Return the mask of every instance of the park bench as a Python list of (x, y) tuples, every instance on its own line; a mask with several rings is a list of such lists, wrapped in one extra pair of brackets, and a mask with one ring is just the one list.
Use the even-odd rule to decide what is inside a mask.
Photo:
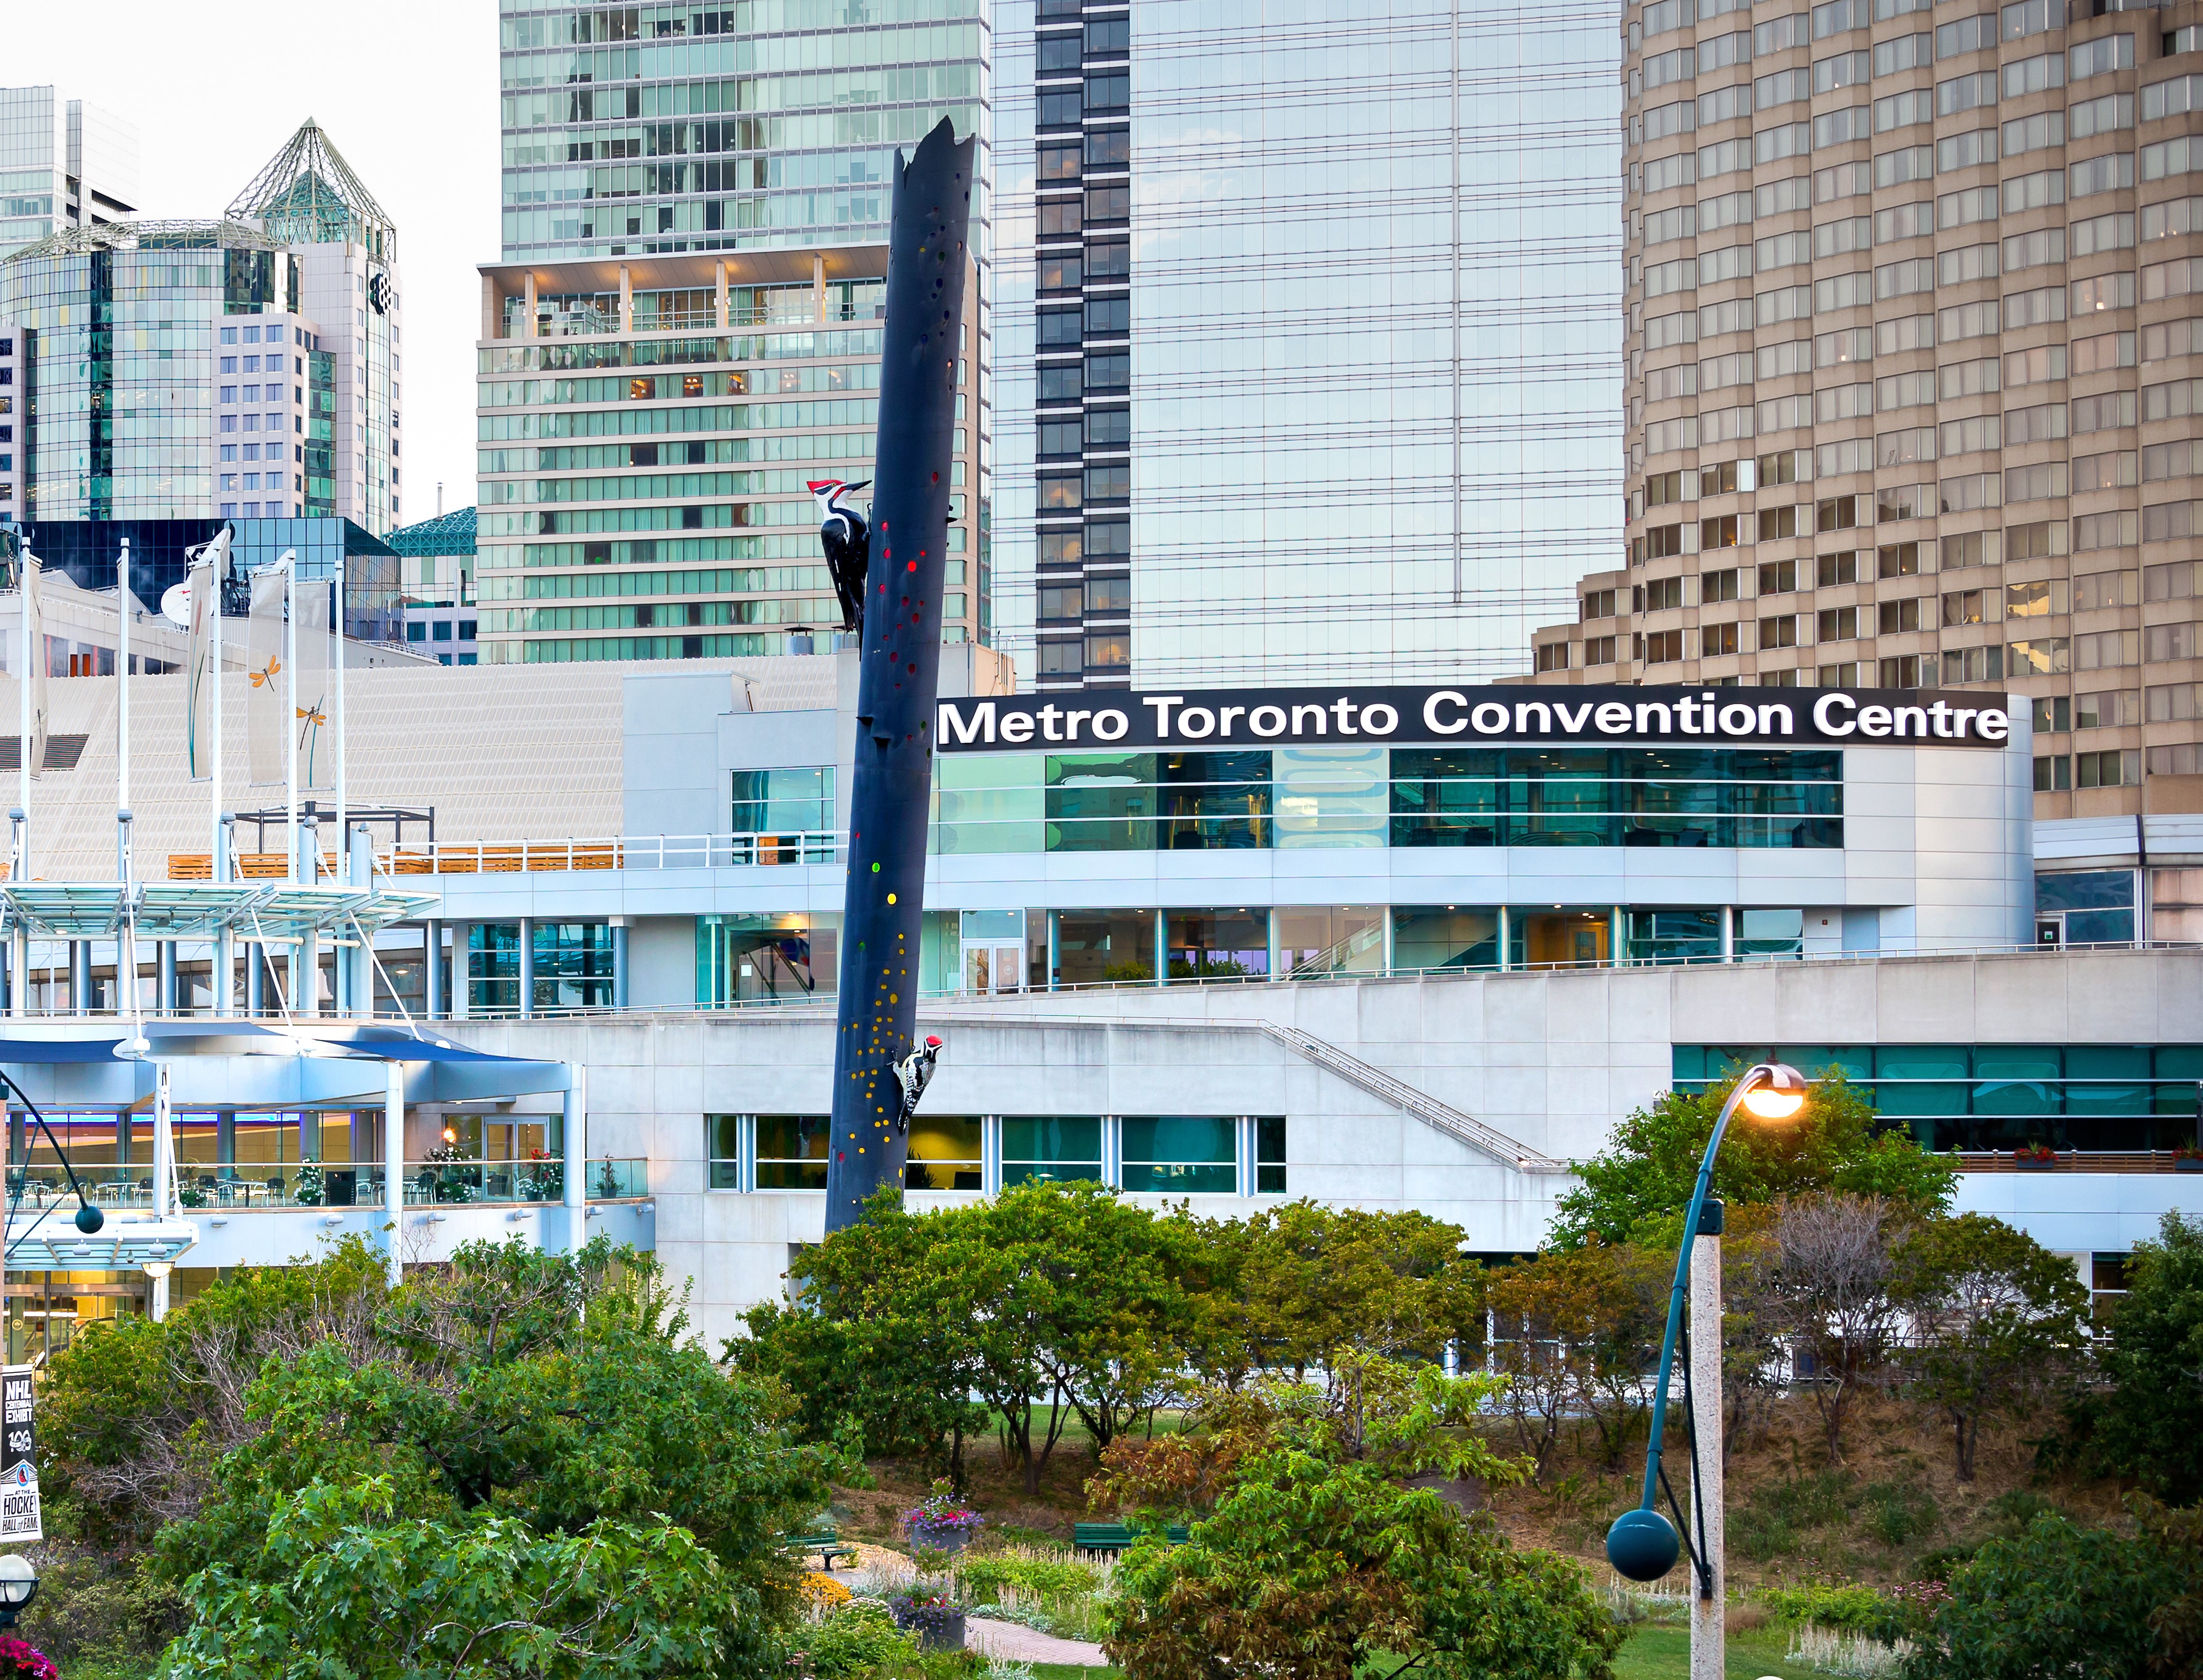
[(854, 1547), (840, 1543), (836, 1526), (825, 1524), (812, 1532), (785, 1537), (781, 1543), (785, 1549), (805, 1554), (816, 1552), (819, 1554), (821, 1570), (831, 1571), (836, 1558), (855, 1559), (858, 1554)]
[[(1128, 1525), (1117, 1523), (1076, 1523), (1074, 1526), (1074, 1546), (1077, 1549), (1114, 1553), (1120, 1553), (1131, 1546), (1137, 1536)], [(1166, 1530), (1166, 1537), (1172, 1544), (1184, 1543), (1188, 1538), (1188, 1529), (1184, 1525), (1173, 1525)]]

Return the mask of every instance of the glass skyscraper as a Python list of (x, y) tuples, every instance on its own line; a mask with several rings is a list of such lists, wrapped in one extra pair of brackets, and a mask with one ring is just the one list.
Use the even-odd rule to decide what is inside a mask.
[(997, 9), (996, 280), (996, 638), (1043, 687), (1496, 675), (1520, 669), (1521, 640), (1587, 564), (1619, 557), (1621, 538), (1619, 43), (1605, 9), (1406, 0), (1346, 17), (1267, 0), (1013, 0)]
[(500, 15), (504, 258), (511, 262), (885, 242), (891, 160), (947, 115), (960, 134), (982, 136), (974, 225), (984, 224), (989, 50), (986, 0), (744, 0), (710, 11), (683, 5), (578, 7), (505, 0)]
[(67, 99), (51, 85), (0, 89), (0, 259), (62, 228), (124, 220), (135, 214), (139, 203), (139, 138), (134, 127), (109, 112), (80, 99)]
[(842, 621), (820, 552), (812, 481), (868, 480), (877, 421), (881, 327), (892, 160), (944, 118), (980, 143), (959, 383), (944, 638), (987, 637), (986, 404), (989, 31), (983, 0), (743, 0), (724, 9), (548, 7), (505, 0), (501, 11), (505, 261), (485, 267), (480, 357), (479, 643), (481, 663), (713, 657), (830, 646)]

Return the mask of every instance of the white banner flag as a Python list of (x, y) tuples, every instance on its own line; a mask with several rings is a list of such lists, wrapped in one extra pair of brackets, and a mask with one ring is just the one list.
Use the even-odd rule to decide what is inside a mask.
[(27, 549), (22, 554), (21, 592), (29, 668), (27, 677), (29, 685), (30, 719), (27, 740), (19, 744), (32, 775), (37, 775), (43, 767), (49, 731), (50, 705), (48, 677), (50, 663), (43, 619), (43, 566)]
[(296, 726), (299, 787), (303, 792), (334, 788), (334, 737), (329, 728), (332, 586), (327, 580), (300, 580), (292, 595), (296, 616), (294, 650), (297, 664)]
[(250, 615), (247, 622), (247, 727), (251, 784), (257, 786), (280, 786), (287, 782), (286, 757), (294, 739), (286, 698), (288, 675), (285, 669), (286, 610), (290, 585), (290, 563), (287, 557), (251, 575)]
[[(189, 780), (207, 781), (215, 771), (210, 757), (213, 739), (212, 708), (218, 691), (219, 673), (214, 670), (213, 618), (219, 610), (220, 569), (212, 552), (187, 569), (189, 609), (186, 669), (187, 677), (186, 758)], [(218, 537), (216, 549), (226, 548), (226, 541)]]

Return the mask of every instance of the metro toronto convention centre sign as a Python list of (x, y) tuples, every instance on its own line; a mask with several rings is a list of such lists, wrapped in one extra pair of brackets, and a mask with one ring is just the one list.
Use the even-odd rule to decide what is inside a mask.
[(2006, 695), (1957, 691), (1600, 687), (1343, 687), (1148, 693), (1104, 690), (941, 700), (936, 716), (936, 751), (946, 752), (1061, 749), (1258, 748), (1267, 745), (1521, 743), (1711, 745), (1769, 747), (1872, 744), (1911, 746), (2001, 747), (2011, 736)]

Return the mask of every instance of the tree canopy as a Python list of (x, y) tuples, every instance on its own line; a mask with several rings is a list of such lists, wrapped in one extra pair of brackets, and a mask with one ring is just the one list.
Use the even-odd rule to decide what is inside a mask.
[[(1921, 1150), (1908, 1132), (1881, 1128), (1873, 1110), (1836, 1069), (1810, 1086), (1804, 1108), (1791, 1120), (1769, 1123), (1742, 1114), (1732, 1123), (1713, 1170), (1713, 1193), (1729, 1204), (1764, 1205), (1787, 1196), (1829, 1189), (1851, 1195), (1883, 1198), (1914, 1213), (1941, 1212), (1948, 1206), (1957, 1180), (1954, 1168)], [(1571, 1249), (1593, 1238), (1615, 1243), (1680, 1229), (1714, 1124), (1736, 1081), (1733, 1074), (1700, 1093), (1670, 1091), (1624, 1118), (1604, 1152), (1573, 1165), (1582, 1182), (1560, 1197), (1551, 1236), (1554, 1246)]]

